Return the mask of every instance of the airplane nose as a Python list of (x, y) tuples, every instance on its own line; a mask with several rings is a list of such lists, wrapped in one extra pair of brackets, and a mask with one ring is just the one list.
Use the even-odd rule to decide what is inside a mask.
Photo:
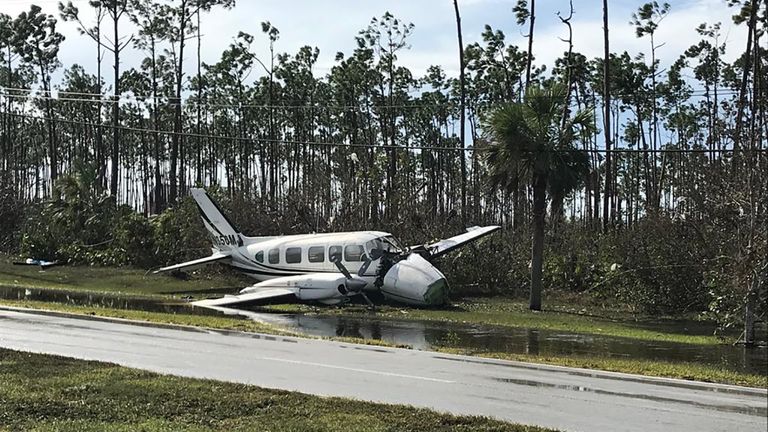
[(381, 290), (385, 296), (397, 301), (415, 305), (440, 305), (445, 303), (448, 285), (444, 275), (428, 261), (418, 254), (410, 254), (407, 258), (398, 262), (389, 269), (384, 278)]
[(448, 287), (446, 279), (443, 277), (430, 284), (424, 296), (425, 302), (430, 305), (442, 305), (446, 302), (447, 290)]

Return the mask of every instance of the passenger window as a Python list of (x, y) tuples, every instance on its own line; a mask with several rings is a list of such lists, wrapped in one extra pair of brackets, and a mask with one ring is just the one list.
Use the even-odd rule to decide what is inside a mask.
[(285, 254), (285, 262), (289, 264), (297, 263), (301, 263), (301, 247), (293, 247), (291, 248), (287, 248)]
[(271, 249), (268, 254), (268, 259), (270, 264), (278, 264), (279, 262), (279, 249)]
[(309, 262), (315, 263), (324, 261), (325, 249), (323, 246), (313, 246), (308, 249), (308, 258)]
[(344, 259), (349, 262), (364, 261), (364, 253), (362, 245), (349, 245), (344, 248)]
[(258, 251), (255, 256), (255, 260), (260, 263), (263, 263), (264, 261), (264, 252), (262, 251)]
[(342, 256), (342, 247), (340, 246), (330, 246), (329, 251), (329, 259), (331, 262), (340, 261)]

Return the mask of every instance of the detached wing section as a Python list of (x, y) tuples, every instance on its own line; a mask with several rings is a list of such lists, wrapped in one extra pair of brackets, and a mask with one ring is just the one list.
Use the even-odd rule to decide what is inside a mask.
[[(490, 234), (500, 229), (500, 226), (490, 226), (480, 227), (476, 226), (467, 229), (467, 232), (426, 246), (426, 248), (429, 253), (429, 258), (436, 258), (465, 245), (466, 244)], [(413, 246), (411, 249), (415, 249)]]
[(290, 296), (295, 296), (297, 290), (289, 288), (264, 288), (259, 290), (237, 295), (228, 295), (224, 297), (216, 299), (209, 299), (192, 302), (193, 305), (203, 307), (219, 307), (230, 306), (239, 304), (259, 301), (281, 297)]
[(228, 253), (218, 252), (208, 257), (203, 258), (178, 264), (166, 267), (161, 268), (153, 272), (156, 274), (160, 273), (199, 267), (215, 262), (229, 260), (231, 255)]

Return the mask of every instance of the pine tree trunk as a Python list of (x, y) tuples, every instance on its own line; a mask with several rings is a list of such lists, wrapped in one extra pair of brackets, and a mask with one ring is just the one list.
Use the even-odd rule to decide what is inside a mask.
[(531, 0), (529, 22), (528, 49), (528, 53), (526, 71), (526, 82), (525, 86), (526, 90), (529, 87), (531, 78), (532, 58), (532, 48), (534, 33), (535, 11), (535, 0)]
[(609, 32), (608, 25), (608, 0), (603, 0), (604, 51), (603, 86), (604, 112), (604, 134), (606, 154), (605, 165), (605, 180), (603, 210), (603, 229), (607, 230), (611, 223), (613, 215), (611, 215), (610, 206), (612, 191), (612, 165), (611, 142), (610, 82)]
[(542, 282), (543, 256), (545, 229), (546, 201), (546, 175), (542, 174), (535, 174), (533, 186), (533, 232), (532, 251), (531, 282), (530, 299), (529, 308), (532, 310), (541, 310)]
[(460, 139), (461, 151), (459, 152), (461, 159), (461, 189), (462, 211), (461, 215), (462, 221), (462, 225), (466, 225), (467, 205), (467, 179), (466, 156), (464, 152), (465, 146), (465, 104), (466, 100), (465, 83), (465, 66), (460, 14), (458, 6), (458, 0), (454, 0), (454, 6), (456, 18), (459, 49), (460, 77)]
[(113, 11), (114, 27), (114, 90), (113, 113), (113, 123), (112, 161), (110, 173), (110, 193), (115, 199), (115, 204), (117, 201), (119, 182), (119, 107), (120, 81), (120, 75), (119, 58), (120, 54), (119, 41), (117, 3), (115, 3), (115, 10)]
[(753, 32), (755, 33), (757, 9), (758, 1), (754, 0), (751, 2), (750, 17), (748, 23), (747, 43), (744, 56), (746, 62), (743, 66), (739, 94), (734, 141), (734, 163), (737, 161), (736, 152), (741, 146), (741, 134), (743, 122), (743, 115), (746, 102), (747, 88), (747, 83), (752, 60), (751, 53)]

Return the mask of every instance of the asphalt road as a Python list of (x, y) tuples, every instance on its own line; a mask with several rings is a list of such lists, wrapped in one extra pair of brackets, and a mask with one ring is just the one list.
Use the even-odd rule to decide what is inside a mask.
[(673, 380), (659, 379), (612, 373), (489, 360), (430, 352), (357, 345), (336, 342), (240, 333), (176, 329), (0, 310), (0, 347), (110, 362), (167, 374), (238, 382), (321, 395), (341, 396), (381, 402), (407, 404), (460, 414), (486, 415), (510, 421), (576, 431), (765, 431), (768, 423), (768, 394), (765, 390)]

